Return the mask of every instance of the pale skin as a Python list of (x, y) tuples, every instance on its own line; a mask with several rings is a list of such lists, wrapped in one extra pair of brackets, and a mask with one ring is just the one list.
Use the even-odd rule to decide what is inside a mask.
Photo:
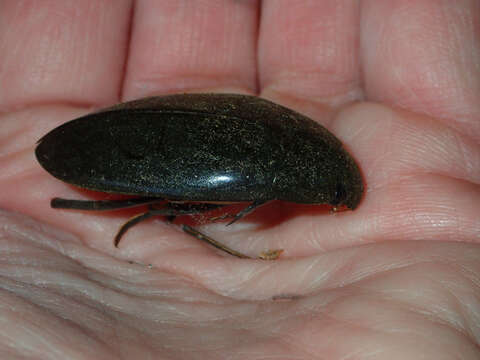
[[(31, 1), (5, 0), (0, 2), (0, 208), (0, 273), (0, 357), (47, 359), (412, 359), (480, 359), (480, 145), (480, 6), (477, 0), (307, 1), (277, 0), (261, 2), (249, 1)], [(36, 141), (51, 128), (100, 107), (145, 96), (187, 91), (236, 92), (259, 95), (302, 112), (325, 125), (340, 138), (358, 162), (365, 178), (366, 194), (356, 211), (331, 214), (327, 208), (273, 202), (228, 228), (225, 221), (198, 226), (202, 231), (251, 256), (278, 247), (285, 251), (277, 261), (245, 260), (225, 255), (161, 221), (148, 221), (128, 231), (118, 249), (113, 246), (113, 236), (132, 212), (91, 213), (50, 209), (50, 198), (103, 199), (103, 195), (79, 190), (54, 179), (37, 164), (33, 153)]]

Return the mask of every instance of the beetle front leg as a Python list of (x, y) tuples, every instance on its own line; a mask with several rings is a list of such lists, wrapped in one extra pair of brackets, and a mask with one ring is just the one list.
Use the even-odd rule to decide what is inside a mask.
[(256, 200), (235, 215), (234, 214), (233, 220), (230, 221), (226, 226), (230, 225), (239, 220), (243, 217), (252, 212), (257, 208), (268, 202), (264, 200)]

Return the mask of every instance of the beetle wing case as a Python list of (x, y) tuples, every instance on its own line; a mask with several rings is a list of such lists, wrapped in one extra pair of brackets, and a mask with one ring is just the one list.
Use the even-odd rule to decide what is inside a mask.
[(84, 188), (106, 192), (158, 197), (180, 201), (225, 201), (229, 202), (283, 200), (305, 203), (343, 204), (353, 209), (357, 206), (363, 192), (363, 184), (358, 167), (337, 138), (316, 122), (294, 111), (258, 97), (232, 94), (181, 94), (137, 100), (113, 106), (63, 124), (43, 137), (36, 148), (37, 159), (48, 172), (63, 181)]

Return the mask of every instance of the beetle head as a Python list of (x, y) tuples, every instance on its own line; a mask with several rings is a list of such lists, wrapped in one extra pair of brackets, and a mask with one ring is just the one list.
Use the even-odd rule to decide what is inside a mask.
[(352, 210), (358, 206), (363, 194), (363, 180), (360, 172), (354, 161), (350, 157), (346, 157), (344, 165), (341, 169), (337, 171), (337, 175), (329, 186), (329, 190), (330, 198), (328, 202), (330, 205), (337, 206), (345, 206)]
[(332, 193), (332, 200), (328, 203), (336, 207), (337, 206), (345, 206), (352, 210), (356, 208), (360, 202), (363, 191), (363, 186), (361, 182), (349, 182), (342, 181), (338, 181), (335, 186), (335, 189)]

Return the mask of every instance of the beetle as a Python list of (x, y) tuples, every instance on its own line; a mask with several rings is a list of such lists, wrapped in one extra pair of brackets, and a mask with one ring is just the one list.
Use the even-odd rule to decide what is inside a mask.
[[(173, 218), (179, 215), (206, 212), (230, 203), (246, 203), (245, 208), (234, 215), (229, 224), (235, 222), (269, 201), (276, 200), (308, 204), (329, 204), (336, 208), (342, 205), (353, 210), (358, 206), (363, 194), (363, 182), (358, 166), (336, 137), (325, 128), (311, 119), (285, 107), (255, 96), (235, 94), (179, 94), (146, 98), (118, 104), (70, 121), (52, 130), (38, 141), (35, 153), (40, 165), (53, 176), (65, 182), (82, 188), (110, 193), (136, 195), (134, 199), (89, 201), (55, 198), (50, 202), (53, 208), (88, 210), (112, 210), (147, 205), (149, 210), (128, 220), (120, 229), (115, 238), (116, 247), (125, 232), (134, 225), (153, 216), (161, 215)], [(235, 256), (248, 257), (229, 248), (184, 224), (182, 230)], [(259, 256), (263, 258), (274, 258), (280, 253), (275, 251)], [(167, 203), (162, 207), (158, 207), (159, 202)]]

